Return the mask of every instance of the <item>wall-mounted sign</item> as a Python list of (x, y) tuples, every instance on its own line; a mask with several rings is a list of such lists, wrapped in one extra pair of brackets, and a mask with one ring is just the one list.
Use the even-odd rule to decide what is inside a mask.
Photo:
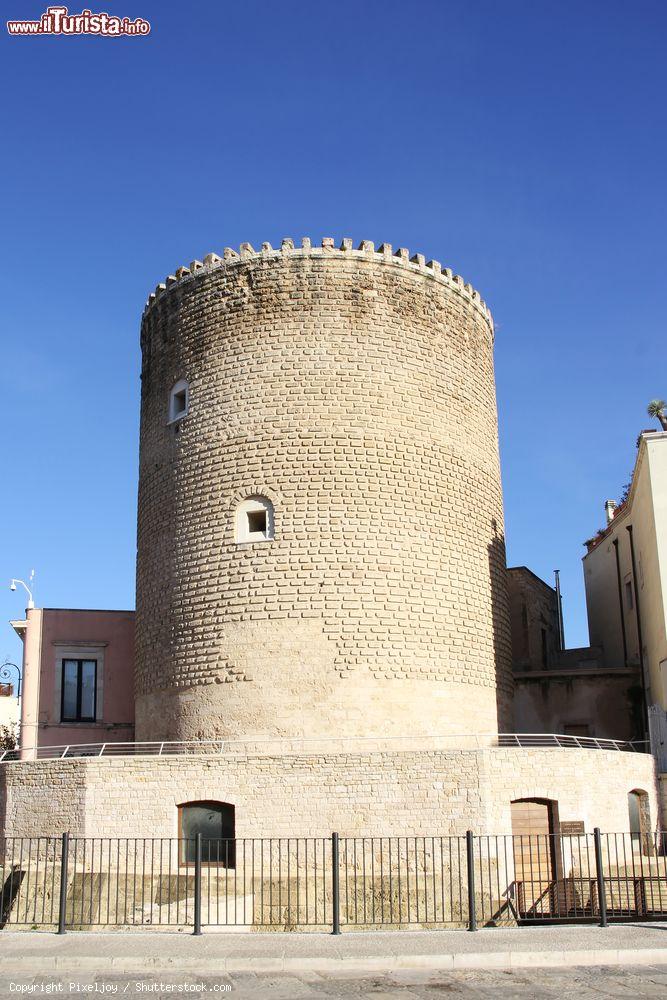
[(560, 823), (560, 833), (564, 836), (577, 836), (585, 834), (585, 826), (584, 821), (566, 821)]

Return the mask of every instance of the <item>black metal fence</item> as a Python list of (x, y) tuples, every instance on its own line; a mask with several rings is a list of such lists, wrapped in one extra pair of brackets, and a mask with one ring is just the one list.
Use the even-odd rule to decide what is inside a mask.
[(331, 930), (412, 926), (421, 928), (502, 926), (552, 922), (635, 920), (667, 917), (667, 834), (641, 835), (596, 832), (590, 835), (539, 835), (374, 837), (278, 838), (215, 840), (164, 838), (7, 838), (0, 841), (0, 926), (49, 927), (60, 931), (98, 927), (193, 927), (196, 934), (206, 926), (224, 929)]

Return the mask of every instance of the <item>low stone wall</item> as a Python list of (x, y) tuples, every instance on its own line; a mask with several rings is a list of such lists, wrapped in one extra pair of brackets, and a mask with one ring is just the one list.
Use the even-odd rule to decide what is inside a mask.
[(194, 800), (220, 800), (236, 806), (236, 837), (325, 836), (333, 829), (348, 835), (387, 836), (459, 834), (469, 828), (478, 833), (511, 833), (510, 802), (520, 798), (542, 798), (557, 801), (560, 824), (580, 820), (588, 833), (596, 826), (608, 831), (628, 831), (628, 793), (636, 788), (648, 792), (652, 827), (659, 828), (657, 779), (651, 755), (599, 750), (496, 748), (472, 750), (416, 750), (387, 752), (265, 755), (261, 754), (166, 757), (126, 757), (0, 763), (0, 811), (6, 836), (53, 836), (67, 830), (80, 837), (177, 837), (177, 805)]

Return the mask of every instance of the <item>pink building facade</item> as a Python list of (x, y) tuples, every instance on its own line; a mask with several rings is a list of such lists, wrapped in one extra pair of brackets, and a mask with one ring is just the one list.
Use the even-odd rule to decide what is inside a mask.
[(11, 623), (23, 642), (23, 678), (20, 745), (22, 758), (29, 759), (36, 756), (36, 747), (132, 741), (134, 736), (134, 611), (121, 611), (35, 608), (27, 610), (25, 619)]

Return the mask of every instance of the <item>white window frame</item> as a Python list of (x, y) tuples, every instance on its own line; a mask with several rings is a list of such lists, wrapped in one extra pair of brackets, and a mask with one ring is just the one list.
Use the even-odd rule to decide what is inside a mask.
[[(55, 644), (54, 718), (57, 725), (83, 727), (95, 725), (103, 721), (104, 661), (104, 650), (108, 643), (75, 643), (63, 644), (59, 642)], [(63, 662), (70, 659), (81, 660), (85, 659), (96, 660), (97, 664), (96, 677), (96, 709), (95, 720), (82, 721), (62, 720), (62, 688)]]
[[(244, 544), (270, 541), (274, 539), (274, 508), (270, 499), (261, 495), (254, 495), (240, 502), (235, 512), (235, 540), (237, 544)], [(266, 529), (262, 531), (253, 531), (249, 530), (248, 515), (257, 512), (264, 512), (266, 516)]]
[[(172, 424), (177, 422), (184, 418), (189, 413), (190, 395), (189, 383), (184, 379), (180, 379), (171, 387), (169, 399), (168, 424)], [(185, 404), (183, 409), (176, 410), (176, 398), (182, 394), (185, 396)]]

